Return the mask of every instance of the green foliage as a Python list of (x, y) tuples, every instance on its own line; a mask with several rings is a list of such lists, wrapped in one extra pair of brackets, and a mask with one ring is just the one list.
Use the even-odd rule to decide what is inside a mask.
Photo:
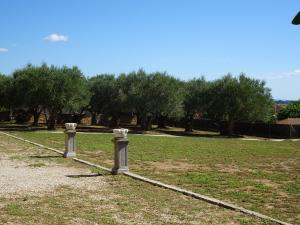
[(15, 71), (13, 74), (14, 79), (15, 99), (14, 103), (18, 108), (22, 107), (29, 108), (35, 110), (40, 110), (44, 107), (47, 102), (48, 91), (46, 87), (49, 81), (50, 71), (46, 64), (39, 67), (28, 64), (26, 67)]
[(46, 107), (50, 110), (60, 111), (63, 109), (67, 110), (70, 112), (78, 111), (84, 107), (88, 105), (89, 98), (90, 94), (88, 88), (87, 80), (86, 79), (78, 68), (76, 67), (69, 68), (65, 66), (61, 68), (52, 66), (49, 68), (50, 72), (45, 88), (47, 91), (46, 103)]
[(118, 81), (120, 85), (123, 98), (124, 101), (128, 110), (134, 113), (142, 115), (147, 115), (147, 113), (151, 111), (151, 106), (153, 105), (151, 102), (151, 94), (149, 93), (150, 81), (149, 77), (144, 70), (140, 70), (136, 72), (132, 72), (126, 75), (127, 74), (122, 74), (119, 76)]
[(211, 85), (211, 83), (207, 81), (206, 81), (204, 77), (199, 78), (201, 79), (194, 79), (190, 81), (185, 84), (185, 96), (183, 104), (184, 106), (185, 113), (188, 115), (195, 115), (193, 114), (199, 112), (203, 113), (206, 112), (207, 109), (209, 105), (209, 92), (208, 92)]
[(119, 86), (116, 79), (114, 75), (104, 74), (100, 75), (98, 75), (94, 77), (90, 78), (88, 82), (91, 93), (90, 103), (89, 103), (91, 111), (99, 113), (106, 114), (110, 116), (117, 114), (122, 110), (122, 103), (121, 94), (119, 90)]
[(271, 113), (273, 102), (269, 89), (265, 87), (265, 83), (261, 81), (247, 77), (243, 73), (237, 78), (233, 77), (230, 75), (225, 76), (222, 78), (213, 82), (212, 86), (210, 90), (210, 105), (208, 109), (208, 113), (210, 117), (216, 120), (235, 121), (239, 120), (242, 121), (267, 121), (269, 118)]
[(95, 119), (98, 112), (116, 118), (122, 113), (131, 113), (137, 115), (141, 122), (151, 124), (154, 117), (158, 118), (159, 126), (164, 127), (166, 117), (172, 117), (181, 118), (184, 114), (191, 130), (193, 117), (197, 112), (216, 121), (266, 121), (270, 118), (272, 101), (270, 90), (266, 88), (264, 82), (249, 78), (242, 74), (237, 78), (228, 75), (215, 81), (209, 82), (202, 78), (183, 82), (163, 72), (147, 73), (143, 69), (126, 74), (122, 74), (116, 78), (114, 75), (106, 74), (98, 75), (87, 80), (78, 68), (48, 66), (44, 64), (37, 66), (29, 65), (14, 72), (12, 78), (0, 74), (0, 107), (26, 108), (32, 112), (37, 119), (42, 109), (47, 109), (54, 119), (58, 113), (65, 112), (72, 113), (81, 111), (88, 108)]
[(87, 105), (89, 94), (86, 80), (81, 72), (77, 67), (70, 68), (64, 67), (60, 68), (52, 66), (48, 67), (45, 63), (41, 66), (34, 66), (29, 64), (25, 68), (17, 70), (13, 74), (16, 93), (16, 102), (19, 107), (38, 108), (45, 107), (50, 110), (60, 110), (65, 109), (71, 111), (79, 110), (83, 106)]
[(279, 120), (281, 120), (287, 118), (300, 118), (300, 99), (299, 101), (292, 103), (288, 104), (281, 112), (279, 112), (278, 116), (277, 116)]
[(142, 127), (147, 129), (151, 127), (151, 122), (154, 117), (164, 118), (168, 116), (178, 117), (182, 115), (183, 110), (182, 106), (183, 96), (183, 82), (165, 73), (158, 72), (147, 74), (144, 70), (140, 69), (139, 71), (127, 74), (121, 74), (118, 78), (121, 94), (124, 104), (124, 108), (127, 112), (131, 112), (139, 116), (142, 122)]
[(153, 114), (160, 115), (175, 116), (177, 117), (182, 115), (183, 109), (182, 105), (184, 88), (183, 83), (177, 79), (165, 73), (156, 72), (149, 75), (149, 80), (150, 84), (148, 92), (150, 96), (151, 105), (150, 103), (150, 109)]
[(11, 105), (13, 97), (13, 81), (12, 77), (4, 75), (0, 73), (0, 109), (9, 109)]
[(189, 81), (185, 83), (185, 96), (183, 101), (183, 105), (185, 114), (185, 127), (186, 131), (191, 132), (193, 128), (193, 121), (195, 113), (200, 113), (205, 114), (209, 106), (209, 94), (210, 82), (207, 82), (204, 77), (199, 78), (201, 79), (194, 79)]
[(34, 66), (30, 64), (24, 68), (17, 70), (13, 73), (14, 95), (14, 100), (13, 102), (15, 107), (28, 109), (33, 112), (35, 119), (35, 124), (37, 125), (39, 115), (43, 109), (47, 109), (50, 114), (50, 120), (55, 121), (57, 114), (63, 110), (73, 113), (80, 110), (88, 104), (89, 98), (89, 92), (87, 82), (80, 70), (76, 67), (69, 68), (65, 66), (60, 68), (53, 66), (49, 67), (45, 64), (38, 66)]

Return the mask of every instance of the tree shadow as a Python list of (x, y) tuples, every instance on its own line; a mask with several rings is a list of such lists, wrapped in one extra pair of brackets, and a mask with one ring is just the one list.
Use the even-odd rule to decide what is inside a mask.
[(108, 127), (94, 127), (82, 126), (78, 126), (76, 129), (76, 131), (81, 132), (94, 132), (98, 133), (96, 132), (105, 133), (112, 133), (113, 131), (113, 129)]
[[(208, 132), (206, 133), (199, 133), (202, 131), (198, 130), (193, 131), (195, 132), (186, 132), (183, 130), (174, 130), (167, 128), (154, 128), (148, 131), (143, 130), (140, 126), (138, 126), (130, 124), (121, 124), (122, 127), (129, 129), (129, 134), (165, 134), (175, 136), (195, 137), (218, 138), (242, 138), (245, 136), (241, 135), (237, 135), (229, 136), (220, 134), (215, 131), (217, 130), (213, 130), (203, 131), (202, 132)], [(35, 131), (43, 131), (47, 130), (47, 128), (42, 126), (40, 127), (35, 127), (28, 125), (18, 125), (2, 126), (0, 123), (0, 130), (5, 131), (22, 131), (26, 132)], [(77, 132), (81, 132), (102, 133), (113, 133), (113, 128), (104, 126), (99, 127), (95, 126), (91, 126), (79, 125), (76, 129)], [(64, 129), (64, 125), (60, 124), (58, 124), (56, 128), (60, 129)], [(215, 132), (217, 133), (208, 133), (210, 132)]]
[[(180, 131), (168, 130), (168, 128), (163, 128), (165, 129), (159, 128), (158, 128), (154, 130), (159, 132), (170, 135), (178, 136), (193, 137), (197, 137), (214, 138), (242, 138), (245, 136), (239, 135), (233, 135), (229, 136), (227, 135), (223, 135), (219, 133), (214, 130), (203, 131), (201, 132), (208, 132), (206, 133), (197, 133), (202, 131), (199, 130), (196, 130), (193, 132)], [(214, 133), (208, 133), (210, 132), (216, 132)]]
[(0, 125), (0, 130), (3, 131), (26, 131), (24, 132), (29, 131), (43, 131), (47, 129), (44, 127), (38, 127), (24, 126), (26, 125), (22, 126), (17, 125), (15, 126), (4, 126)]
[(160, 131), (158, 132), (170, 135), (179, 136), (197, 137), (220, 137), (220, 135), (218, 134), (202, 134), (190, 132), (180, 131), (175, 131), (164, 129), (158, 129), (155, 131)]

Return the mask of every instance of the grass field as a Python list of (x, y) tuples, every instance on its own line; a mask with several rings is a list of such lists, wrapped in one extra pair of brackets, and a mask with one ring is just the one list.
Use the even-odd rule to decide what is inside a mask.
[[(259, 141), (249, 141), (237, 139), (223, 138), (166, 137), (158, 137), (138, 135), (129, 135), (129, 162), (130, 170), (139, 174), (204, 194), (239, 205), (291, 223), (300, 224), (300, 141), (293, 141), (272, 142), (263, 140)], [(77, 133), (78, 157), (112, 168), (113, 151), (112, 134), (89, 134)], [(60, 133), (36, 132), (14, 132), (15, 135), (40, 143), (60, 149), (64, 147), (64, 135)]]
[[(0, 224), (57, 224), (61, 225), (68, 224), (156, 224), (202, 224), (207, 225), (216, 224), (240, 224), (244, 225), (261, 224), (274, 224), (253, 217), (229, 210), (170, 191), (122, 176), (113, 176), (108, 173), (94, 169), (64, 158), (54, 153), (0, 134), (0, 152), (1, 160), (0, 180), (6, 185), (4, 189), (0, 181)], [(18, 186), (17, 193), (7, 193), (7, 189), (13, 189)], [(66, 183), (59, 185), (61, 179), (71, 182), (71, 184)], [(44, 191), (41, 186), (44, 182), (48, 183), (42, 187), (51, 187)], [(47, 171), (47, 176), (41, 176), (41, 171)], [(3, 179), (1, 176), (5, 176), (9, 173), (9, 179)], [(10, 162), (10, 168), (5, 167), (6, 162)], [(98, 176), (85, 176), (92, 173)], [(51, 184), (56, 181), (55, 187)], [(53, 175), (59, 179), (53, 179)], [(34, 190), (33, 194), (28, 190)], [(55, 173), (51, 172), (55, 168)]]

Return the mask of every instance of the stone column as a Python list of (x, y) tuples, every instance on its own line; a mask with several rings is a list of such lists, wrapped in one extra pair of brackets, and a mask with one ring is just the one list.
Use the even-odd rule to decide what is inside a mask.
[(114, 166), (112, 170), (112, 174), (114, 174), (114, 175), (122, 173), (127, 172), (129, 171), (128, 166), (128, 144), (129, 142), (127, 136), (128, 129), (115, 129), (113, 130), (115, 137), (114, 135), (114, 139), (112, 140), (114, 143)]
[(65, 123), (65, 125), (66, 129), (64, 133), (65, 133), (65, 151), (63, 156), (66, 158), (72, 158), (76, 156), (76, 141), (75, 143), (76, 128), (77, 124), (75, 123)]

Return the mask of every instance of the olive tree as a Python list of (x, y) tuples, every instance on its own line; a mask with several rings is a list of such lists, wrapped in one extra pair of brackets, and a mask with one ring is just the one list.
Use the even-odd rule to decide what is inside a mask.
[(45, 64), (41, 66), (35, 66), (28, 64), (27, 66), (21, 69), (16, 70), (13, 74), (14, 82), (15, 94), (14, 92), (15, 99), (14, 101), (16, 106), (19, 108), (25, 108), (29, 110), (33, 114), (34, 120), (33, 125), (38, 125), (38, 121), (41, 113), (45, 106), (47, 102), (47, 98), (49, 90), (46, 87), (48, 80), (49, 82), (50, 71), (49, 67)]
[(190, 133), (193, 129), (193, 120), (195, 113), (198, 113), (205, 114), (209, 106), (209, 100), (210, 102), (209, 94), (210, 82), (206, 81), (204, 77), (199, 78), (191, 80), (185, 83), (185, 95), (183, 103), (185, 115), (185, 131)]
[(165, 73), (157, 72), (148, 74), (143, 70), (138, 71), (127, 74), (122, 74), (118, 77), (118, 81), (121, 91), (121, 98), (123, 99), (125, 111), (134, 113), (137, 117), (142, 129), (147, 130), (151, 129), (153, 119), (157, 116), (160, 128), (165, 126), (165, 119), (169, 116), (179, 116), (182, 112), (182, 82)]
[(106, 74), (101, 74), (103, 75), (98, 75), (89, 79), (89, 85), (91, 96), (89, 105), (89, 109), (92, 115), (92, 124), (96, 124), (96, 114), (98, 113), (105, 114), (112, 117), (110, 126), (115, 127), (119, 127), (119, 122), (120, 114), (122, 110), (122, 101), (119, 84), (118, 84), (117, 80), (114, 75)]
[(55, 129), (57, 117), (58, 114), (65, 110), (69, 112), (77, 112), (81, 110), (87, 106), (89, 101), (90, 94), (88, 88), (87, 81), (80, 70), (76, 67), (69, 68), (65, 66), (61, 67), (56, 67), (52, 66), (49, 68), (50, 72), (44, 87), (46, 89), (45, 106), (47, 109), (49, 114), (48, 125), (48, 129)]
[(122, 98), (125, 104), (125, 110), (134, 114), (137, 116), (138, 123), (140, 123), (143, 130), (147, 130), (147, 120), (149, 121), (150, 112), (152, 103), (151, 102), (151, 95), (149, 91), (150, 82), (149, 77), (144, 70), (140, 70), (136, 72), (132, 72), (128, 74), (121, 74), (118, 78), (118, 82), (120, 86)]
[(149, 75), (149, 83), (150, 81), (149, 89), (149, 93), (151, 97), (151, 101), (150, 110), (152, 116), (156, 116), (158, 120), (158, 128), (165, 128), (166, 124), (166, 119), (169, 117), (180, 117), (183, 112), (183, 108), (182, 104), (183, 100), (183, 83), (177, 79), (165, 73), (156, 72)]
[(269, 87), (265, 87), (265, 82), (256, 79), (252, 79), (243, 74), (236, 78), (229, 74), (220, 79), (213, 82), (212, 86), (209, 90), (210, 101), (208, 109), (208, 116), (215, 120), (228, 122), (228, 135), (234, 135), (234, 125), (235, 121), (245, 121), (249, 122), (262, 121), (266, 121), (270, 118), (273, 102)]
[(12, 111), (12, 109), (14, 105), (14, 90), (13, 79), (11, 76), (7, 76), (2, 74), (0, 74), (0, 110), (10, 111), (10, 116), (8, 117), (11, 117)]

